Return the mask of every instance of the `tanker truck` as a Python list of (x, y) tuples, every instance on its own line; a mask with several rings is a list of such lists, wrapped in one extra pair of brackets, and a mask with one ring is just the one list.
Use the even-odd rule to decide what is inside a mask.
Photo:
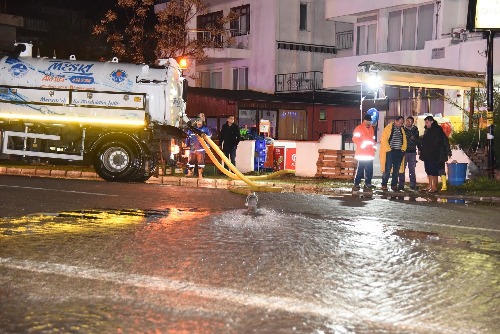
[(178, 143), (185, 135), (182, 129), (189, 121), (185, 113), (187, 82), (182, 76), (182, 70), (174, 59), (159, 60), (153, 65), (119, 63), (116, 58), (107, 62), (79, 61), (73, 55), (68, 60), (49, 58), (31, 57), (31, 44), (17, 44), (17, 53), (0, 58), (0, 108), (1, 154), (20, 157), (24, 159), (53, 160), (64, 163), (80, 163), (92, 165), (99, 176), (107, 181), (126, 182), (143, 182), (157, 171), (160, 161), (174, 162), (179, 149)]

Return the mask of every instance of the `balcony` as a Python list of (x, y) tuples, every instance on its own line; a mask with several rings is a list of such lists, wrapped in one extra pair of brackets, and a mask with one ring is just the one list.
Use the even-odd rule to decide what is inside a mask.
[(278, 93), (303, 92), (321, 90), (323, 87), (323, 76), (322, 72), (316, 71), (312, 71), (310, 72), (303, 72), (284, 74), (277, 74), (275, 77), (275, 92)]
[(337, 50), (348, 50), (352, 49), (353, 45), (353, 32), (352, 30), (350, 31), (346, 31), (337, 33), (336, 36), (336, 46)]
[(368, 13), (372, 11), (375, 12), (383, 8), (388, 8), (393, 7), (397, 2), (397, 6), (412, 5), (430, 2), (427, 0), (400, 0), (396, 2), (393, 0), (379, 0), (375, 1), (359, 0), (325, 0), (325, 16), (327, 20), (331, 20), (354, 23), (356, 22), (356, 18), (361, 13)]
[(225, 34), (214, 34), (210, 31), (200, 30), (192, 30), (188, 32), (188, 41), (192, 41), (197, 40), (202, 42), (206, 47), (206, 52), (209, 58), (210, 59), (204, 61), (204, 63), (210, 63), (235, 60), (240, 59), (246, 59), (250, 57), (250, 34), (246, 32), (242, 32), (232, 29), (228, 29)]
[[(454, 43), (451, 37), (426, 42), (425, 48), (421, 50), (409, 50), (343, 57), (333, 58), (325, 60), (323, 69), (324, 77), (324, 89), (341, 89), (346, 90), (355, 89), (359, 89), (358, 74), (359, 70), (358, 65), (363, 62), (367, 61), (406, 66), (417, 66), (417, 67), (474, 72), (484, 72), (486, 65), (486, 59), (483, 55), (485, 48), (485, 41), (481, 39), (469, 38), (459, 43)], [(494, 49), (500, 48), (500, 37), (494, 39)], [(500, 71), (495, 63), (494, 71), (496, 79)], [(407, 86), (412, 82), (406, 82)]]

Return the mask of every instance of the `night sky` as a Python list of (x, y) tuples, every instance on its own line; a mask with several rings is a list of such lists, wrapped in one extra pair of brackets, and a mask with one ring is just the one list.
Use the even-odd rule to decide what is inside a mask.
[(80, 10), (84, 11), (87, 17), (93, 19), (99, 19), (106, 10), (112, 8), (117, 2), (117, 0), (40, 0), (0, 0), (0, 12), (16, 14), (23, 14), (23, 11), (26, 11), (26, 8), (40, 6), (60, 7), (60, 8)]
[[(105, 41), (106, 34), (98, 36), (92, 34), (93, 27), (101, 20), (109, 9), (117, 9), (119, 19), (112, 25), (119, 30), (128, 24), (126, 17), (117, 6), (118, 0), (0, 0), (0, 13), (22, 16), (31, 19), (29, 27), (17, 29), (17, 41), (33, 43), (35, 54), (45, 57), (51, 57), (55, 54), (57, 58), (65, 58), (75, 54), (78, 58), (91, 60), (111, 57), (115, 55), (112, 51), (109, 44)], [(84, 17), (90, 21), (80, 21), (78, 15), (74, 18), (63, 11), (52, 10), (52, 8), (74, 10), (84, 13)], [(145, 24), (149, 27), (154, 20), (153, 7), (151, 7), (151, 13)], [(10, 52), (9, 48), (2, 45), (1, 53)]]

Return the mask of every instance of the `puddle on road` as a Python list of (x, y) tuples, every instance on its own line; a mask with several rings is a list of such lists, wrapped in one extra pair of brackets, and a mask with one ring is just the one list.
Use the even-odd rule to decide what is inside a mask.
[(125, 230), (135, 225), (142, 223), (148, 224), (164, 220), (168, 220), (174, 222), (182, 218), (193, 216), (203, 216), (207, 214), (195, 208), (180, 209), (176, 208), (174, 209), (152, 210), (123, 209), (101, 209), (85, 210), (65, 211), (58, 213), (45, 213), (33, 214), (18, 218), (0, 218), (0, 235), (11, 235), (53, 233), (78, 233), (102, 230), (110, 231), (117, 230)]
[[(485, 237), (471, 235), (471, 240), (448, 237), (443, 233), (407, 230), (385, 218), (358, 213), (328, 215), (313, 211), (305, 215), (291, 204), (283, 209), (258, 208), (253, 212), (242, 209), (213, 212), (190, 209), (138, 210), (85, 210), (24, 217), (14, 220), (0, 220), (0, 240), (11, 241), (1, 244), (4, 254), (10, 249), (13, 256), (38, 252), (42, 254), (32, 261), (46, 268), (54, 261), (78, 262), (70, 271), (68, 282), (71, 288), (84, 272), (92, 273), (93, 282), (85, 276), (83, 306), (76, 304), (60, 308), (57, 297), (46, 298), (54, 304), (37, 303), (21, 317), (15, 301), (5, 315), (18, 320), (16, 329), (32, 330), (36, 324), (47, 324), (42, 329), (74, 329), (69, 320), (91, 332), (110, 332), (123, 323), (130, 332), (152, 331), (168, 324), (180, 332), (195, 332), (198, 328), (182, 330), (183, 322), (171, 322), (172, 317), (204, 319), (210, 323), (206, 333), (259, 331), (277, 333), (450, 333), (491, 332), (498, 320), (494, 297), (499, 296), (498, 277), (498, 253), (470, 251), (479, 243), (489, 242)], [(179, 293), (171, 310), (162, 299), (171, 279), (185, 283), (182, 288), (191, 287), (187, 295), (173, 288), (167, 291)], [(61, 272), (34, 295), (41, 294), (64, 276)], [(22, 243), (7, 235), (45, 234), (38, 238), (27, 237)], [(179, 314), (179, 301), (192, 301), (187, 297), (193, 298), (192, 307)], [(117, 285), (118, 289), (99, 288), (99, 280)], [(112, 309), (116, 305), (128, 300), (134, 306), (130, 308)], [(111, 304), (100, 312), (93, 312), (95, 305)], [(139, 279), (144, 279), (156, 286), (146, 289)], [(499, 249), (498, 241), (491, 239), (491, 249)], [(47, 242), (49, 232), (55, 235)]]

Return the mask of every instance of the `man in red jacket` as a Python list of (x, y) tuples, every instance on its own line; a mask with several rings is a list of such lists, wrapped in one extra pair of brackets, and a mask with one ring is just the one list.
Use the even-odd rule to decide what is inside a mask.
[(373, 164), (376, 147), (374, 132), (372, 125), (372, 119), (370, 115), (365, 115), (361, 124), (356, 127), (353, 133), (353, 141), (356, 146), (355, 154), (355, 158), (358, 162), (354, 183), (353, 190), (359, 190), (361, 179), (364, 178), (364, 190), (369, 190), (375, 188), (371, 183), (373, 172)]

